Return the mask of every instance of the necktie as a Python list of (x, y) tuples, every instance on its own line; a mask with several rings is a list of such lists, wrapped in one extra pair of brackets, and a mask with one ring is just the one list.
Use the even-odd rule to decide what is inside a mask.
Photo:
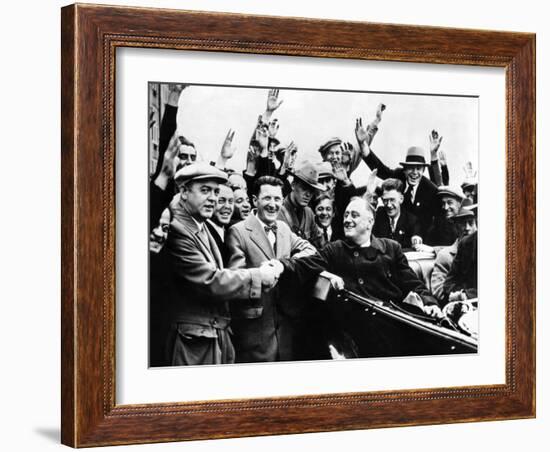
[(412, 185), (409, 185), (405, 193), (405, 200), (408, 200), (412, 206), (413, 202), (413, 189)]
[(323, 232), (324, 242), (327, 243), (329, 242), (328, 232), (328, 228), (326, 227), (322, 227)]
[(395, 231), (395, 218), (390, 218), (390, 225), (392, 233), (396, 232)]

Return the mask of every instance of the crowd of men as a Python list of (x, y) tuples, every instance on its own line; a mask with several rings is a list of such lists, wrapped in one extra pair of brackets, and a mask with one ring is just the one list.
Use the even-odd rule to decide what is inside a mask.
[[(216, 162), (204, 162), (194, 144), (177, 132), (176, 116), (183, 85), (172, 85), (161, 123), (158, 165), (150, 181), (150, 362), (151, 366), (212, 364), (320, 359), (319, 339), (336, 331), (351, 340), (357, 356), (368, 357), (376, 347), (376, 331), (365, 329), (355, 305), (348, 303), (320, 304), (308, 295), (318, 275), (326, 271), (335, 290), (345, 289), (374, 300), (416, 304), (429, 316), (439, 319), (447, 302), (477, 298), (477, 181), (470, 165), (461, 188), (449, 187), (449, 172), (441, 146), (442, 138), (435, 130), (430, 133), (429, 163), (421, 146), (410, 146), (397, 169), (388, 168), (371, 147), (386, 107), (380, 104), (375, 119), (366, 125), (360, 117), (355, 122), (356, 144), (334, 137), (318, 147), (321, 162), (297, 161), (297, 147), (293, 142), (283, 146), (277, 138), (279, 122), (273, 115), (283, 102), (277, 89), (268, 90), (266, 108), (253, 127), (244, 171), (229, 170), (227, 163), (235, 154), (233, 143), (235, 132), (229, 129)], [(436, 257), (430, 281), (425, 281), (412, 270), (406, 256), (408, 251), (431, 253)], [(362, 186), (356, 186), (350, 177), (362, 160), (373, 171)]]

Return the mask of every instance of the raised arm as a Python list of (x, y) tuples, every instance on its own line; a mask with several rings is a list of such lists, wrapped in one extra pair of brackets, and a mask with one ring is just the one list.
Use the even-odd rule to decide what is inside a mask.
[(177, 128), (177, 115), (179, 99), (186, 86), (182, 84), (169, 84), (169, 92), (167, 102), (166, 102), (163, 116), (161, 120), (159, 135), (159, 151), (157, 167), (153, 176), (153, 179), (157, 177), (161, 169), (165, 152), (168, 147), (169, 143)]

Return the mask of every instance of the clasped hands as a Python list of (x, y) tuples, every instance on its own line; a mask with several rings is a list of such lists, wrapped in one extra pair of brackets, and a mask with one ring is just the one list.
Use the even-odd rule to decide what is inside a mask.
[(281, 262), (275, 259), (271, 259), (262, 263), (259, 268), (262, 282), (262, 286), (264, 291), (268, 291), (272, 289), (277, 283), (280, 276), (284, 270), (284, 268)]

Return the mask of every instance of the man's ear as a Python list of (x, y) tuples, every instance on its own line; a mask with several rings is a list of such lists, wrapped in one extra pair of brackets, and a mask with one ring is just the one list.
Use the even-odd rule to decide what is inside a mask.
[(252, 199), (253, 205), (256, 209), (257, 207), (258, 199), (257, 195), (252, 195)]
[(188, 190), (186, 185), (182, 184), (179, 189), (180, 191), (180, 195), (182, 200), (186, 201), (188, 196)]
[(402, 204), (404, 201), (404, 195), (401, 193), (399, 193), (399, 204)]

